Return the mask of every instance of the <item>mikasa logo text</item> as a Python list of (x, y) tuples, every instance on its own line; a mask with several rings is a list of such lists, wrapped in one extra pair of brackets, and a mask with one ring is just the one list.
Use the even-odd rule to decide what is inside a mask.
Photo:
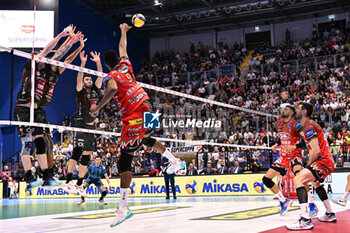
[(170, 120), (172, 119), (167, 120), (163, 119), (163, 127), (166, 128), (178, 128), (176, 127), (183, 128), (220, 128), (221, 126), (221, 121), (220, 121), (213, 119), (209, 119), (205, 121), (193, 119), (181, 120)]

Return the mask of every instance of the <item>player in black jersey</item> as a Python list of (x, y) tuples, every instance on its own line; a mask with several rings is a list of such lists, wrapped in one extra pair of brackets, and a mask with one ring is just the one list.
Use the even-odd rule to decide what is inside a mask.
[[(63, 189), (71, 193), (77, 193), (82, 196), (86, 196), (82, 183), (87, 171), (87, 169), (93, 149), (94, 134), (81, 132), (76, 132), (76, 144), (73, 150), (73, 154), (68, 164), (67, 178), (66, 183), (62, 185)], [(99, 97), (99, 94), (102, 83), (103, 77), (98, 77), (94, 85), (91, 76), (83, 73), (79, 72), (77, 76), (76, 94), (77, 96), (77, 114), (74, 126), (79, 128), (94, 129), (94, 122), (96, 118), (96, 115), (91, 114), (90, 108), (96, 105)], [(91, 60), (95, 62), (97, 66), (97, 71), (102, 72), (103, 71), (100, 59), (100, 53), (92, 52), (89, 54), (92, 56)], [(72, 181), (72, 174), (79, 160), (80, 159), (78, 179), (77, 183), (74, 187)], [(81, 67), (85, 67), (87, 56), (83, 50), (80, 54), (81, 63)]]
[[(26, 173), (27, 189), (33, 188), (42, 184), (45, 186), (55, 186), (61, 183), (55, 180), (50, 172), (49, 166), (53, 166), (53, 157), (51, 164), (48, 164), (48, 157), (47, 150), (48, 140), (52, 141), (51, 137), (45, 134), (45, 129), (38, 127), (30, 127), (23, 125), (18, 127), (18, 131), (22, 142), (22, 150), (21, 154), (23, 166)], [(34, 98), (34, 122), (47, 123), (46, 114), (43, 108), (49, 105), (51, 100), (58, 77), (65, 69), (65, 68), (53, 66), (46, 63), (35, 62), (35, 75)], [(16, 106), (14, 110), (14, 116), (17, 121), (29, 122), (30, 118), (31, 86), (31, 61), (28, 61), (26, 64), (22, 74), (22, 80), (21, 87), (17, 95)], [(76, 35), (73, 30), (69, 31), (65, 30), (58, 35), (39, 53), (37, 55), (41, 57), (46, 57), (56, 45), (61, 38), (69, 35), (69, 37), (53, 56), (52, 59), (59, 60), (66, 54), (73, 44), (79, 41), (83, 42), (83, 36), (79, 31)], [(37, 151), (37, 158), (40, 166), (43, 172), (43, 181), (35, 181), (33, 176), (31, 174), (31, 168), (30, 151), (32, 147), (32, 142), (33, 138)], [(79, 48), (69, 56), (68, 56), (64, 62), (71, 63), (81, 50), (83, 47), (83, 43)]]

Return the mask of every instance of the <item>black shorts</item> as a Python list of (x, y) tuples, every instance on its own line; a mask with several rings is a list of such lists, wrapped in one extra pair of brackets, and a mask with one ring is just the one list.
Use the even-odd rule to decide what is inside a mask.
[[(280, 173), (281, 176), (285, 176), (287, 172), (289, 169), (289, 167), (283, 167), (279, 165), (279, 164), (275, 162), (275, 163), (272, 164), (271, 169), (272, 169)], [(303, 166), (302, 165), (302, 164), (299, 158), (295, 158), (290, 161), (289, 165), (291, 168), (293, 172), (293, 167), (297, 165)]]
[[(94, 151), (93, 142), (94, 144), (94, 135), (93, 133), (77, 132), (76, 133), (76, 138), (75, 136), (76, 141), (76, 145), (74, 146), (81, 147), (82, 147), (84, 151)], [(89, 129), (93, 130), (95, 129), (93, 126), (85, 124), (85, 123), (80, 121), (76, 121), (74, 125), (74, 127)]]
[[(33, 127), (22, 125), (18, 126), (17, 125), (18, 132), (20, 137), (24, 137), (27, 133), (31, 133), (32, 135), (33, 136), (40, 135), (45, 133), (45, 128), (41, 127)], [(16, 121), (29, 122), (30, 120), (30, 108), (21, 106), (16, 106), (14, 110), (14, 117)], [(39, 108), (34, 110), (34, 122), (39, 123), (43, 123), (47, 124), (47, 120), (46, 113), (43, 109)]]

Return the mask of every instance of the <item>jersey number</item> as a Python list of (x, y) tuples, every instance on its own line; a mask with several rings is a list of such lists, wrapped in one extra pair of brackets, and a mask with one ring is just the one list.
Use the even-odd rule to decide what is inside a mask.
[(130, 83), (134, 82), (133, 81), (133, 80), (130, 74), (127, 73), (126, 76)]

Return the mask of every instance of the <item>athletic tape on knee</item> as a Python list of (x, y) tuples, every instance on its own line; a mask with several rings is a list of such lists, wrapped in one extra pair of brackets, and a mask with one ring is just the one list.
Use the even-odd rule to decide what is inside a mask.
[(83, 148), (81, 147), (75, 147), (74, 146), (72, 155), (71, 159), (76, 160), (74, 161), (79, 161), (80, 158), (83, 152)]
[(321, 187), (316, 188), (316, 192), (321, 200), (322, 201), (327, 200), (328, 198), (327, 192), (326, 191), (323, 186), (319, 186)]
[(32, 150), (33, 146), (32, 138), (30, 134), (26, 134), (26, 136), (22, 137), (21, 136), (22, 148), (21, 155), (30, 155)]
[(143, 138), (143, 139), (142, 143), (147, 146), (149, 147), (153, 147), (156, 141), (157, 140), (151, 137), (146, 137), (148, 138)]
[(276, 184), (272, 181), (273, 180), (264, 176), (262, 180), (263, 180), (264, 185), (269, 188), (271, 188)]
[(122, 149), (120, 158), (118, 162), (118, 169), (120, 173), (127, 171), (132, 171), (131, 162), (132, 164), (132, 158), (133, 156), (127, 153), (123, 150)]
[(46, 154), (46, 150), (45, 141), (43, 137), (39, 137), (35, 139), (34, 138), (34, 142), (36, 146), (36, 151), (37, 149), (36, 153), (39, 155), (42, 154)]
[(80, 162), (80, 164), (84, 166), (88, 166), (90, 161), (90, 155), (82, 155)]

